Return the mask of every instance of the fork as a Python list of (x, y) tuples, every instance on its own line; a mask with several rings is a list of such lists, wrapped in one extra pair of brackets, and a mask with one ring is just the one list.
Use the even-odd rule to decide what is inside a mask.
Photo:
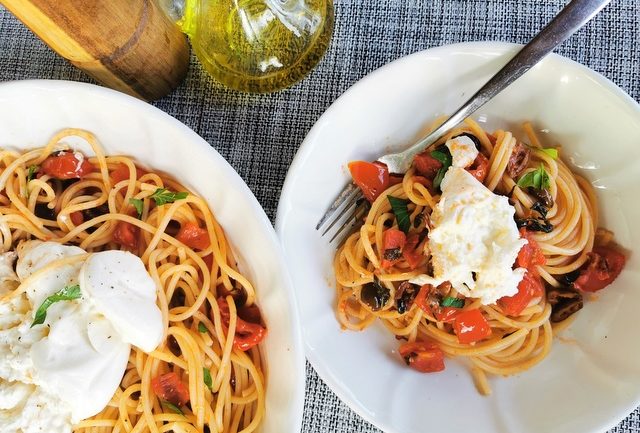
[[(440, 126), (418, 142), (402, 152), (382, 156), (376, 160), (386, 165), (390, 173), (402, 174), (408, 171), (415, 156), (426, 149), (516, 80), (584, 25), (607, 5), (612, 0), (573, 0), (564, 7), (556, 17), (527, 44), (479, 90)], [(332, 242), (349, 228), (354, 228), (367, 210), (367, 202), (359, 188), (352, 182), (345, 186), (317, 224), (316, 230), (322, 230), (322, 236), (326, 235), (336, 224), (341, 223), (329, 241)]]

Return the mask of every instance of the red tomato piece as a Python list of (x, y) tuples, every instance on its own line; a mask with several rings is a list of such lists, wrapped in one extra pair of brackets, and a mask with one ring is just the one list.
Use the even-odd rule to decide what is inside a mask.
[(81, 225), (84, 221), (84, 217), (82, 212), (80, 211), (75, 211), (77, 212), (73, 212), (70, 214), (70, 218), (72, 222), (75, 226), (77, 226)]
[[(248, 320), (254, 320), (260, 316), (259, 309), (257, 314), (253, 311), (247, 310), (251, 307), (243, 307), (237, 310), (238, 314), (236, 321), (236, 330), (233, 345), (235, 349), (242, 351), (246, 351), (262, 342), (267, 335), (267, 329), (259, 323), (252, 323)], [(229, 307), (225, 298), (221, 297), (217, 300), (221, 316), (223, 328), (228, 329), (230, 318), (230, 312)], [(244, 312), (251, 316), (245, 320), (239, 316)], [(255, 306), (256, 310), (259, 307)]]
[(189, 222), (185, 222), (180, 228), (175, 238), (190, 248), (204, 250), (210, 246), (210, 238), (207, 230), (199, 227), (197, 223)]
[(385, 165), (378, 163), (371, 163), (363, 161), (352, 161), (348, 166), (353, 179), (356, 184), (362, 191), (365, 197), (371, 202), (375, 201), (381, 193), (387, 189), (390, 185), (390, 181), (388, 169)]
[(399, 349), (399, 353), (402, 357), (408, 366), (420, 372), (426, 373), (443, 371), (445, 369), (444, 360), (444, 353), (436, 343), (429, 341), (415, 341), (417, 342), (406, 343), (402, 344)]
[(427, 296), (430, 290), (432, 290), (433, 286), (429, 284), (424, 284), (420, 289), (414, 300), (414, 303), (427, 314), (432, 314), (431, 309), (427, 303)]
[(445, 323), (450, 323), (454, 322), (457, 316), (463, 311), (461, 308), (449, 307), (441, 307), (433, 314), (437, 321)]
[(402, 258), (403, 249), (406, 243), (406, 235), (402, 231), (392, 228), (386, 230), (383, 235), (383, 259), (381, 265), (384, 269), (388, 269), (396, 263)]
[(520, 237), (529, 241), (520, 249), (516, 262), (517, 266), (527, 269), (537, 275), (537, 265), (543, 265), (546, 263), (546, 259), (541, 249), (533, 237), (533, 233), (524, 228), (520, 228)]
[(456, 316), (453, 327), (460, 343), (464, 344), (468, 344), (482, 340), (490, 336), (492, 332), (489, 324), (479, 309), (463, 310)]
[(202, 257), (203, 260), (207, 266), (209, 270), (211, 270), (213, 266), (213, 255), (211, 254), (205, 255), (207, 256)]
[(434, 317), (437, 321), (447, 323), (452, 323), (458, 314), (463, 311), (461, 308), (451, 307), (442, 307), (438, 305), (430, 305), (428, 298), (429, 293), (435, 289), (431, 284), (425, 284), (420, 289), (414, 300), (415, 304), (426, 313)]
[(178, 407), (183, 406), (189, 401), (189, 394), (188, 387), (184, 384), (176, 373), (171, 372), (155, 377), (151, 382), (151, 386), (153, 391), (160, 399), (171, 403)]
[[(116, 184), (121, 181), (130, 179), (130, 174), (129, 167), (125, 164), (121, 162), (110, 174), (113, 183)], [(136, 166), (136, 170), (137, 178), (139, 178), (144, 175), (148, 173), (147, 171), (141, 168)]]
[(389, 187), (392, 186), (399, 184), (401, 184), (403, 181), (404, 176), (395, 174), (389, 174)]
[(420, 153), (414, 157), (413, 164), (417, 173), (423, 176), (428, 179), (432, 180), (436, 175), (439, 169), (443, 166), (441, 162), (434, 158), (430, 155), (430, 151), (425, 151)]
[(612, 283), (619, 275), (626, 263), (626, 257), (619, 251), (613, 248), (601, 246), (602, 247), (595, 247), (589, 255), (589, 259), (585, 267), (582, 268), (579, 276), (573, 284), (576, 289), (588, 292), (594, 292), (602, 289)]
[(544, 295), (544, 287), (540, 277), (534, 274), (532, 270), (528, 270), (525, 274), (523, 279), (518, 286), (518, 293), (512, 296), (506, 296), (499, 299), (497, 303), (505, 314), (515, 317), (519, 315), (529, 304), (533, 299), (541, 297)]
[(92, 172), (94, 168), (92, 164), (81, 154), (78, 152), (63, 151), (48, 157), (42, 162), (40, 169), (40, 173), (46, 174), (54, 178), (64, 180), (81, 178)]
[(480, 182), (483, 183), (488, 173), (489, 167), (489, 161), (482, 153), (478, 153), (478, 154), (472, 165), (465, 169)]
[(424, 257), (423, 253), (421, 251), (417, 251), (416, 247), (418, 246), (420, 239), (420, 235), (416, 233), (411, 233), (408, 237), (405, 245), (402, 251), (402, 255), (405, 260), (412, 270), (418, 267), (422, 261)]
[(119, 221), (117, 224), (112, 236), (113, 241), (117, 243), (130, 249), (135, 249), (138, 245), (138, 235), (139, 231), (138, 227), (127, 222), (123, 221)]

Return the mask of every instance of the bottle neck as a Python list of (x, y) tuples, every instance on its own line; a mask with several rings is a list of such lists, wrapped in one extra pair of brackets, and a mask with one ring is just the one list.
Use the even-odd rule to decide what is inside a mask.
[(195, 29), (195, 19), (199, 5), (197, 0), (159, 0), (160, 7), (169, 18), (171, 20), (177, 24), (184, 33), (190, 36), (192, 35)]

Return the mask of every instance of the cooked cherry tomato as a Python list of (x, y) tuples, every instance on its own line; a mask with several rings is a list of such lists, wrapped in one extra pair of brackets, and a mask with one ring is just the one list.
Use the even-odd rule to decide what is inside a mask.
[(160, 399), (171, 403), (178, 407), (183, 406), (189, 401), (189, 394), (188, 387), (184, 384), (176, 373), (171, 372), (155, 377), (151, 382), (151, 386), (153, 391)]
[[(236, 321), (236, 330), (233, 344), (235, 349), (242, 351), (246, 351), (257, 345), (266, 337), (267, 329), (259, 323), (253, 323), (240, 317), (243, 312), (247, 312), (249, 307), (243, 307), (237, 310), (238, 314)], [(221, 297), (217, 300), (221, 316), (223, 326), (227, 330), (230, 320), (230, 312), (229, 307), (225, 298)], [(251, 312), (252, 317), (256, 317), (255, 312)], [(255, 306), (256, 310), (259, 307)], [(248, 316), (246, 319), (250, 319)]]
[[(393, 173), (389, 174), (389, 187), (395, 185), (402, 183), (403, 181), (404, 176), (403, 175), (391, 174)], [(381, 163), (376, 163), (379, 164)]]
[(489, 324), (479, 309), (463, 310), (456, 316), (453, 327), (460, 343), (468, 344), (482, 340), (490, 336), (492, 332)]
[(175, 238), (190, 248), (191, 248), (204, 250), (210, 246), (210, 238), (207, 230), (199, 227), (197, 223), (189, 222), (185, 222), (180, 228)]
[(363, 161), (354, 161), (349, 163), (348, 167), (354, 181), (362, 191), (365, 197), (371, 202), (375, 201), (380, 194), (390, 186), (390, 179), (388, 170), (385, 165), (378, 163), (371, 163)]
[[(125, 164), (121, 162), (110, 174), (113, 183), (116, 184), (121, 181), (130, 179), (130, 174), (129, 167)], [(136, 166), (136, 173), (138, 178), (148, 173), (147, 171), (141, 168)]]
[(117, 224), (112, 236), (113, 241), (119, 244), (128, 248), (133, 249), (137, 248), (138, 242), (138, 234), (139, 230), (138, 227), (127, 222), (123, 221), (119, 221)]
[(433, 193), (433, 181), (423, 176), (416, 176), (412, 179), (416, 182), (419, 183), (424, 186), (431, 192)]
[(383, 233), (383, 257), (381, 265), (384, 269), (388, 269), (396, 263), (402, 258), (403, 249), (406, 243), (406, 234), (398, 229), (390, 228)]
[(436, 320), (440, 322), (447, 323), (453, 323), (458, 315), (463, 311), (461, 308), (451, 307), (439, 307), (433, 314)]
[(489, 165), (489, 161), (482, 153), (478, 153), (478, 154), (472, 165), (465, 169), (480, 182), (483, 183), (488, 173)]
[(82, 212), (80, 211), (75, 211), (77, 212), (73, 212), (70, 214), (70, 218), (72, 222), (75, 226), (77, 226), (81, 225), (84, 221), (84, 217)]
[(207, 256), (202, 257), (203, 260), (207, 266), (209, 270), (211, 270), (213, 266), (213, 255), (211, 254), (205, 255)]
[(429, 284), (424, 284), (420, 289), (414, 300), (414, 303), (427, 314), (432, 314), (431, 309), (427, 303), (427, 296), (429, 292), (433, 286)]
[(529, 304), (534, 299), (544, 296), (544, 287), (540, 277), (536, 275), (530, 270), (528, 270), (521, 281), (518, 286), (518, 293), (512, 296), (506, 296), (499, 299), (497, 303), (505, 314), (515, 317), (519, 315)]
[(92, 164), (81, 154), (77, 152), (63, 151), (48, 157), (42, 162), (40, 169), (40, 173), (48, 175), (54, 178), (64, 180), (81, 178), (92, 172), (94, 168)]
[(407, 365), (416, 370), (425, 373), (441, 371), (445, 369), (444, 360), (444, 353), (436, 343), (429, 341), (415, 341), (417, 342), (406, 343), (402, 344), (399, 349), (399, 353), (402, 357)]
[(429, 293), (435, 289), (431, 284), (425, 284), (420, 289), (417, 296), (415, 297), (414, 302), (421, 309), (426, 313), (434, 317), (437, 321), (447, 323), (452, 323), (458, 314), (463, 311), (461, 308), (451, 307), (443, 307), (434, 303), (430, 303), (428, 300)]
[(423, 176), (428, 179), (432, 180), (436, 175), (439, 169), (443, 166), (441, 162), (434, 158), (430, 155), (430, 151), (425, 151), (420, 153), (414, 157), (413, 164), (417, 173)]
[(521, 238), (526, 239), (527, 243), (520, 249), (516, 262), (517, 266), (527, 269), (537, 275), (537, 265), (544, 265), (546, 262), (545, 256), (537, 243), (533, 237), (533, 233), (524, 228), (520, 228), (520, 234)]
[(407, 238), (406, 242), (402, 251), (402, 255), (404, 259), (412, 270), (418, 267), (422, 261), (424, 257), (423, 253), (415, 248), (418, 246), (420, 239), (420, 235), (416, 233), (411, 233)]
[(619, 251), (613, 248), (601, 246), (595, 247), (589, 255), (589, 259), (586, 265), (581, 270), (579, 276), (573, 284), (576, 289), (588, 292), (594, 292), (602, 289), (613, 282), (618, 276), (622, 270), (626, 262), (626, 257)]

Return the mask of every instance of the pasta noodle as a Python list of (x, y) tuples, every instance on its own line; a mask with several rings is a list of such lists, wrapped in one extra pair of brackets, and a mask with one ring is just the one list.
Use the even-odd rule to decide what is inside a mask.
[[(413, 270), (403, 259), (387, 270), (381, 265), (384, 255), (384, 231), (396, 226), (396, 217), (387, 196), (408, 200), (408, 210), (411, 230), (418, 233), (427, 231), (431, 213), (440, 199), (439, 195), (433, 194), (412, 166), (399, 183), (389, 187), (373, 201), (360, 228), (349, 236), (336, 252), (334, 260), (337, 293), (336, 314), (342, 328), (350, 330), (362, 330), (379, 321), (399, 339), (411, 342), (427, 340), (435, 342), (445, 355), (466, 360), (480, 394), (490, 394), (487, 375), (512, 375), (529, 369), (541, 361), (550, 351), (554, 334), (570, 319), (557, 323), (550, 322), (552, 307), (542, 295), (534, 305), (529, 305), (516, 317), (509, 316), (497, 305), (482, 305), (479, 299), (466, 298), (463, 310), (479, 309), (491, 328), (491, 337), (472, 344), (460, 343), (451, 324), (436, 320), (433, 314), (413, 303), (405, 312), (399, 311), (395, 302), (401, 283), (430, 271), (429, 259)], [(546, 262), (536, 270), (549, 287), (557, 288), (562, 286), (560, 278), (581, 268), (588, 260), (594, 245), (598, 223), (597, 201), (588, 181), (573, 173), (563, 161), (545, 152), (531, 125), (526, 123), (523, 127), (530, 145), (530, 158), (523, 175), (543, 166), (550, 179), (549, 191), (554, 203), (548, 210), (547, 217), (554, 229), (549, 232), (536, 232), (532, 236), (544, 254)], [(488, 135), (474, 120), (468, 119), (463, 124), (440, 139), (432, 148), (437, 148), (449, 139), (466, 133), (474, 136), (480, 144), (480, 150), (489, 160), (487, 175), (483, 183), (492, 192), (508, 196), (516, 211), (516, 218), (524, 219), (530, 216), (531, 209), (537, 199), (524, 188), (520, 188), (507, 172), (508, 163), (518, 141), (511, 132), (500, 130)], [(363, 289), (377, 280), (389, 294), (381, 308), (375, 310), (363, 300)], [(454, 288), (448, 296), (458, 296)], [(428, 258), (428, 241), (424, 249)]]
[[(20, 241), (28, 239), (50, 240), (79, 246), (89, 252), (123, 248), (113, 238), (119, 224), (126, 224), (138, 235), (134, 247), (128, 249), (141, 258), (158, 289), (158, 300), (165, 331), (163, 343), (149, 355), (134, 347), (120, 386), (106, 408), (101, 413), (74, 426), (74, 432), (81, 433), (237, 432), (249, 433), (256, 430), (264, 416), (265, 404), (264, 362), (257, 344), (245, 351), (234, 347), (241, 323), (236, 306), (245, 308), (255, 304), (255, 292), (251, 283), (238, 271), (234, 255), (222, 229), (204, 200), (190, 192), (183, 198), (162, 205), (149, 199), (157, 190), (188, 191), (169, 175), (142, 169), (130, 158), (123, 156), (107, 156), (93, 134), (83, 130), (67, 129), (56, 134), (46, 146), (22, 153), (10, 150), (0, 150), (0, 242), (5, 251), (14, 249)], [(45, 174), (34, 175), (33, 169), (60, 150), (69, 149), (63, 142), (70, 136), (81, 137), (90, 144), (95, 155), (87, 159), (94, 167), (93, 171), (75, 182), (55, 180)], [(190, 403), (178, 411), (162, 402), (152, 389), (153, 378), (173, 371), (188, 387)], [(206, 229), (207, 248), (191, 248), (176, 238), (177, 226), (193, 223)], [(119, 170), (125, 174), (124, 179), (114, 179), (114, 173)], [(222, 312), (221, 302), (227, 305), (228, 311)], [(134, 204), (141, 206), (138, 216)]]

